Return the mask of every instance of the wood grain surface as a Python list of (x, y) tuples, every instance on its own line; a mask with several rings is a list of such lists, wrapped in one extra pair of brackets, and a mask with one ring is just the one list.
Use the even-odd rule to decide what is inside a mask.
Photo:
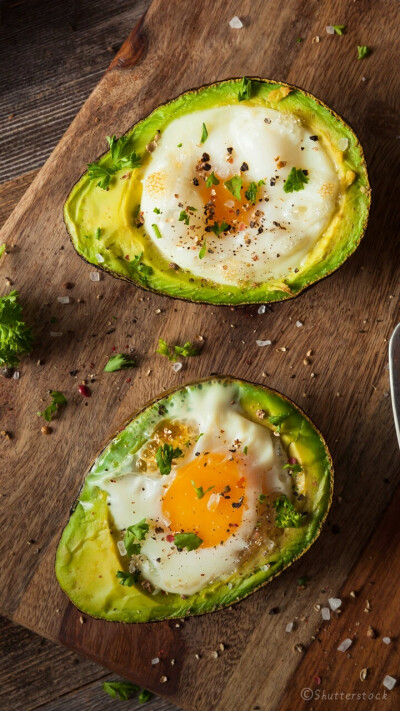
[[(1, 501), (5, 532), (0, 549), (3, 565), (0, 592), (0, 611), (22, 624), (67, 645), (170, 698), (185, 709), (207, 710), (300, 708), (299, 682), (311, 687), (310, 674), (319, 675), (314, 663), (323, 659), (317, 633), (322, 615), (314, 607), (342, 589), (348, 595), (349, 575), (356, 564), (356, 584), (370, 584), (370, 555), (380, 561), (382, 550), (395, 555), (397, 538), (378, 529), (368, 541), (397, 487), (398, 455), (388, 394), (387, 339), (398, 317), (398, 243), (393, 216), (399, 189), (396, 166), (399, 98), (396, 51), (397, 2), (243, 2), (239, 11), (245, 27), (236, 34), (227, 24), (238, 10), (234, 1), (218, 5), (182, 1), (166, 4), (154, 1), (141, 27), (124, 48), (122, 67), (115, 66), (101, 81), (3, 229), (3, 240), (16, 245), (0, 266), (20, 290), (28, 321), (35, 325), (35, 352), (21, 364), (21, 380), (1, 382), (2, 422), (15, 438), (1, 442), (4, 470)], [(122, 132), (159, 103), (202, 81), (254, 73), (299, 84), (322, 98), (352, 124), (365, 148), (374, 196), (369, 228), (360, 249), (338, 272), (291, 303), (276, 304), (260, 317), (256, 308), (234, 309), (183, 304), (145, 293), (105, 276), (97, 285), (89, 281), (90, 268), (79, 260), (68, 242), (62, 223), (61, 208), (66, 193), (87, 162), (103, 149), (105, 134)], [(235, 607), (176, 625), (172, 622), (127, 626), (81, 618), (59, 590), (53, 574), (54, 554), (59, 535), (91, 457), (122, 420), (163, 389), (215, 371), (227, 372), (271, 385), (297, 401), (325, 432), (336, 466), (336, 497), (327, 527), (311, 551), (283, 576)], [(329, 622), (324, 648), (330, 658), (322, 678), (325, 690), (351, 692), (358, 686), (359, 670), (335, 649), (343, 620), (356, 624), (347, 599), (342, 617)], [(201, 334), (207, 339), (202, 354), (177, 375), (154, 353), (159, 335), (171, 341), (194, 340)], [(48, 437), (42, 437), (35, 413), (50, 387), (64, 391), (70, 402)], [(374, 651), (374, 671), (363, 684), (371, 694), (381, 691), (385, 673), (400, 674), (396, 645), (384, 647)], [(129, 384), (125, 373), (103, 374), (102, 367), (113, 346), (122, 351), (128, 345), (137, 351), (140, 366)], [(386, 616), (393, 627), (389, 609), (398, 580), (384, 575), (374, 577), (376, 606), (381, 606), (380, 628)], [(345, 37), (327, 36), (325, 26), (335, 21), (348, 25)], [(74, 283), (72, 305), (57, 304), (66, 280)], [(356, 45), (366, 43), (374, 49), (368, 60), (356, 61)], [(76, 389), (83, 378), (89, 382), (93, 396), (84, 402)], [(385, 707), (399, 708), (398, 688), (391, 692)], [(270, 350), (256, 348), (258, 337), (274, 340)], [(311, 576), (307, 587), (298, 589), (296, 578), (304, 574)], [(311, 347), (314, 352), (312, 367), (303, 366), (304, 355)], [(382, 520), (383, 531), (392, 531), (390, 510)], [(225, 647), (216, 660), (210, 655), (222, 642)], [(367, 708), (364, 701), (352, 700), (350, 708)], [(285, 633), (286, 623), (295, 620), (295, 632)], [(160, 655), (162, 663), (152, 668), (151, 657)], [(295, 652), (294, 644), (302, 643), (307, 652)], [(64, 333), (59, 339), (49, 336), (53, 330)], [(305, 324), (300, 330), (294, 325), (299, 318)], [(159, 683), (162, 674), (169, 676), (166, 684)], [(78, 368), (76, 379), (68, 373)], [(396, 576), (395, 565), (387, 572)], [(278, 606), (277, 616), (268, 612)]]

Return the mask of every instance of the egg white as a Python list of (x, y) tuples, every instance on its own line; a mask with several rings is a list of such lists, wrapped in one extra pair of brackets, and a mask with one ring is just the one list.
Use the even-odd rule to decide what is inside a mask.
[[(334, 163), (320, 141), (310, 140), (311, 131), (292, 113), (241, 104), (198, 111), (173, 120), (162, 134), (144, 170), (142, 178), (143, 189), (141, 206), (146, 232), (168, 262), (173, 262), (194, 274), (222, 284), (238, 285), (249, 280), (259, 282), (272, 278), (285, 278), (299, 268), (330, 222), (338, 205), (339, 177)], [(257, 220), (257, 226), (217, 237), (213, 232), (205, 232), (204, 204), (192, 179), (197, 175), (196, 166), (204, 151), (208, 152), (213, 172), (226, 180), (239, 173), (244, 161), (250, 169), (241, 175), (249, 181), (265, 180), (265, 186), (259, 187), (255, 208), (263, 213)], [(283, 185), (292, 167), (308, 170), (308, 182), (300, 192), (284, 193)], [(190, 218), (189, 226), (179, 219), (180, 212), (188, 206), (196, 207), (196, 211)], [(206, 238), (207, 249), (203, 258), (199, 258), (200, 246)], [(208, 138), (200, 144), (203, 123), (207, 126)], [(226, 161), (228, 147), (233, 147), (233, 164)], [(157, 240), (154, 225), (158, 227), (161, 237)], [(287, 164), (278, 169), (278, 158)]]
[[(247, 419), (238, 404), (231, 404), (237, 394), (233, 387), (216, 384), (211, 388), (188, 391), (183, 405), (178, 399), (173, 400), (169, 408), (168, 419), (195, 425), (202, 435), (194, 446), (178, 459), (170, 474), (161, 476), (159, 472), (144, 473), (136, 468), (135, 462), (141, 450), (128, 466), (108, 473), (98, 485), (107, 492), (110, 513), (117, 529), (121, 531), (145, 518), (150, 525), (150, 530), (142, 544), (140, 556), (134, 557), (133, 566), (141, 570), (142, 575), (156, 587), (168, 592), (190, 595), (215, 580), (233, 573), (237, 566), (241, 555), (248, 546), (257, 521), (257, 498), (261, 491), (276, 492), (290, 496), (291, 478), (283, 467), (284, 457), (280, 444), (280, 438), (272, 436), (268, 429)], [(166, 535), (172, 533), (162, 510), (162, 497), (180, 467), (195, 459), (196, 453), (219, 452), (225, 453), (227, 459), (233, 455), (229, 452), (236, 440), (240, 440), (240, 452), (247, 445), (246, 465), (246, 507), (244, 507), (241, 524), (225, 542), (213, 547), (178, 551), (174, 543), (166, 541)], [(159, 526), (164, 532), (155, 532)]]

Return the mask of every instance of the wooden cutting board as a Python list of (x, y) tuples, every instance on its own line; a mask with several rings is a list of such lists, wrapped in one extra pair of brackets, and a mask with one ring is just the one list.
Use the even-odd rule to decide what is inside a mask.
[[(35, 350), (21, 364), (19, 380), (1, 380), (1, 425), (13, 438), (1, 437), (1, 539), (0, 612), (41, 634), (69, 646), (188, 709), (214, 711), (324, 708), (318, 702), (302, 701), (301, 688), (327, 693), (382, 693), (385, 673), (400, 679), (400, 625), (395, 594), (400, 582), (400, 545), (397, 478), (399, 461), (388, 390), (387, 341), (398, 317), (398, 238), (394, 217), (398, 202), (399, 106), (397, 31), (400, 10), (396, 0), (370, 2), (249, 0), (222, 3), (154, 0), (144, 19), (139, 23), (4, 227), (1, 237), (12, 249), (1, 261), (2, 293), (8, 292), (3, 278), (8, 276), (20, 291), (26, 317), (35, 331)], [(62, 222), (62, 205), (69, 190), (90, 161), (105, 149), (104, 135), (121, 133), (161, 102), (202, 83), (244, 74), (270, 77), (302, 86), (324, 100), (354, 127), (365, 149), (373, 192), (373, 205), (367, 234), (355, 255), (337, 272), (295, 300), (274, 305), (260, 316), (256, 307), (235, 309), (182, 303), (141, 291), (105, 275), (97, 284), (88, 279), (92, 268), (77, 258)], [(331, 513), (322, 535), (307, 555), (271, 584), (230, 609), (185, 621), (134, 625), (107, 623), (82, 616), (58, 589), (53, 570), (57, 542), (90, 460), (123, 420), (163, 390), (218, 371), (266, 383), (298, 402), (325, 433), (336, 467), (336, 489)], [(200, 358), (189, 359), (180, 373), (174, 374), (165, 359), (155, 354), (159, 336), (171, 342), (196, 341), (201, 334), (206, 341)], [(42, 409), (50, 388), (65, 392), (69, 404), (52, 425), (52, 435), (42, 437), (36, 411)], [(140, 365), (136, 371), (105, 374), (102, 367), (115, 347), (117, 352), (133, 347)], [(343, 599), (343, 613), (322, 626), (319, 606), (336, 594)], [(366, 708), (364, 699), (342, 699), (328, 708)], [(389, 693), (385, 708), (399, 709), (399, 686)], [(326, 34), (326, 26), (336, 23), (348, 25), (344, 36)], [(370, 57), (358, 62), (356, 48), (363, 43), (374, 49)], [(347, 655), (337, 651), (338, 643), (348, 636), (355, 640)], [(88, 381), (93, 396), (84, 400), (77, 391), (82, 380)], [(227, 23), (238, 13), (245, 27), (233, 31)], [(272, 348), (257, 348), (255, 339), (272, 339)], [(302, 364), (308, 349), (313, 351), (312, 366)], [(59, 304), (57, 296), (71, 295), (72, 304)], [(366, 635), (369, 624), (377, 628), (377, 639)], [(297, 586), (299, 576), (310, 576), (305, 588)], [(360, 681), (360, 669), (370, 667), (366, 681)], [(394, 639), (391, 645), (382, 644), (383, 635)], [(293, 632), (285, 632), (286, 624), (295, 621)]]

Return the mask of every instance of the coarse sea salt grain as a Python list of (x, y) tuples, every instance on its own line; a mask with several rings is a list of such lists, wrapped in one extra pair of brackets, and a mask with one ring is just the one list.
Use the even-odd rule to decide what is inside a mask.
[(303, 323), (302, 322), (298, 320), (297, 322), (296, 320), (296, 326), (299, 328), (303, 326)]
[(230, 20), (229, 24), (231, 28), (236, 29), (241, 29), (243, 26), (243, 24), (240, 19), (236, 16), (235, 16)]
[(289, 622), (286, 626), (285, 630), (287, 633), (291, 633), (293, 629), (293, 622)]
[(91, 271), (89, 275), (90, 276), (90, 280), (94, 282), (100, 281), (100, 273), (96, 271)]
[(383, 682), (383, 686), (389, 690), (392, 690), (396, 684), (397, 682), (396, 678), (393, 677), (389, 675), (386, 675), (384, 678)]
[(103, 263), (105, 261), (103, 256), (101, 254), (97, 253), (95, 255), (97, 260), (99, 263)]
[(262, 347), (267, 346), (272, 344), (272, 341), (270, 340), (256, 340), (256, 345), (260, 347)]
[(261, 305), (258, 309), (257, 313), (260, 314), (264, 314), (266, 311), (266, 307), (265, 305)]
[(383, 643), (387, 644), (387, 645), (391, 643), (391, 638), (389, 637), (383, 637), (382, 639)]
[(324, 606), (321, 610), (322, 619), (326, 621), (330, 620), (331, 617), (329, 608), (325, 607)]
[(352, 641), (350, 638), (346, 638), (346, 639), (342, 641), (340, 645), (338, 646), (337, 651), (344, 652), (348, 650), (351, 646), (352, 645)]
[(333, 26), (329, 25), (327, 26), (326, 27), (326, 32), (329, 34), (333, 35), (335, 32), (335, 30)]
[(58, 298), (57, 296), (57, 301), (62, 304), (66, 304), (70, 303), (70, 297), (68, 296), (59, 296)]
[(328, 601), (329, 604), (332, 611), (333, 610), (334, 611), (340, 608), (342, 603), (342, 600), (338, 598), (329, 598)]
[(179, 372), (182, 368), (182, 363), (180, 362), (175, 362), (177, 363), (173, 363), (172, 368), (173, 371), (175, 372)]
[(158, 664), (160, 661), (161, 660), (157, 657), (156, 657), (152, 659), (151, 662), (153, 666)]
[(125, 556), (127, 553), (126, 547), (125, 546), (124, 541), (121, 540), (117, 542), (117, 546), (119, 551), (122, 556)]
[(344, 151), (348, 148), (349, 142), (348, 138), (343, 137), (338, 140), (337, 147), (340, 151)]

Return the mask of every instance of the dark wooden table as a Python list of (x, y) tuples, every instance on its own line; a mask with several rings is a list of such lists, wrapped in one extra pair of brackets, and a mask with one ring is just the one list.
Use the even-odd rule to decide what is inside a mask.
[[(1, 4), (0, 81), (0, 111), (2, 128), (0, 139), (0, 225), (2, 225), (41, 167), (100, 78), (131, 29), (147, 8), (150, 0), (82, 0), (65, 3), (54, 0), (6, 0)], [(0, 617), (0, 708), (4, 711), (28, 711), (39, 709), (44, 711), (107, 710), (119, 705), (102, 691), (102, 681), (118, 678), (115, 674)], [(149, 711), (173, 711), (177, 707), (155, 696), (145, 707), (134, 700), (123, 703), (127, 711), (144, 707)]]

